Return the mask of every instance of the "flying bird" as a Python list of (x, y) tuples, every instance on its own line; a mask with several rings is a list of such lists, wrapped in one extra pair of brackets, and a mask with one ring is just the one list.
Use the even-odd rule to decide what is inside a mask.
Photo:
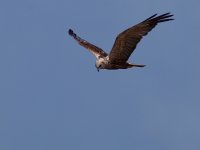
[(82, 46), (89, 50), (96, 58), (96, 63), (95, 65), (98, 71), (101, 69), (115, 70), (116, 69), (126, 69), (134, 67), (143, 67), (146, 65), (136, 64), (132, 64), (128, 62), (128, 59), (135, 49), (138, 43), (139, 43), (143, 36), (147, 35), (156, 25), (162, 22), (164, 22), (173, 20), (175, 19), (171, 18), (173, 15), (169, 13), (166, 13), (158, 16), (155, 14), (143, 21), (129, 28), (122, 32), (116, 37), (115, 42), (109, 54), (100, 48), (94, 45), (83, 39), (76, 34), (74, 32), (71, 28), (68, 32), (70, 36), (71, 36)]

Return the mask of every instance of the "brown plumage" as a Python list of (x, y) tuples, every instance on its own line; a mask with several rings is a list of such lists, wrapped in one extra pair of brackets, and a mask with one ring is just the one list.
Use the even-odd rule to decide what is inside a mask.
[(68, 32), (73, 38), (74, 36), (74, 38), (79, 44), (87, 49), (94, 55), (98, 58), (99, 56), (103, 57), (107, 57), (105, 56), (109, 55), (100, 48), (92, 44), (87, 41), (82, 39), (78, 36), (77, 36), (70, 28)]
[(118, 35), (116, 39), (112, 49), (109, 55), (100, 48), (92, 44), (76, 35), (70, 28), (68, 32), (70, 34), (69, 35), (73, 37), (80, 45), (86, 48), (95, 55), (97, 59), (96, 63), (96, 67), (99, 69), (125, 69), (133, 67), (143, 67), (146, 65), (141, 65), (131, 64), (127, 62), (130, 56), (135, 49), (137, 45), (142, 38), (142, 37), (146, 35), (159, 23), (173, 20), (175, 20), (171, 18), (173, 15), (169, 13), (165, 13), (165, 14), (158, 16), (155, 14), (138, 24), (130, 28), (129, 28)]

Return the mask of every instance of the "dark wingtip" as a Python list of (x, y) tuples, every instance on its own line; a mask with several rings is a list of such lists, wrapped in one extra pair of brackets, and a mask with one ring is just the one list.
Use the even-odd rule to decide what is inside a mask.
[(74, 33), (72, 29), (69, 29), (68, 32), (69, 35), (73, 35)]

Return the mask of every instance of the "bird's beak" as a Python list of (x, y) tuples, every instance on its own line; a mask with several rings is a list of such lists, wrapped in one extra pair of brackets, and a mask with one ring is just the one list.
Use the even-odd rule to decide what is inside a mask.
[(98, 72), (99, 72), (99, 69), (95, 63), (95, 66)]

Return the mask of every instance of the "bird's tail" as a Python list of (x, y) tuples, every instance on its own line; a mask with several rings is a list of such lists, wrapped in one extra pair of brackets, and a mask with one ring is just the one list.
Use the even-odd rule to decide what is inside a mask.
[(129, 68), (136, 67), (145, 67), (147, 65), (135, 64), (130, 64), (129, 62)]

